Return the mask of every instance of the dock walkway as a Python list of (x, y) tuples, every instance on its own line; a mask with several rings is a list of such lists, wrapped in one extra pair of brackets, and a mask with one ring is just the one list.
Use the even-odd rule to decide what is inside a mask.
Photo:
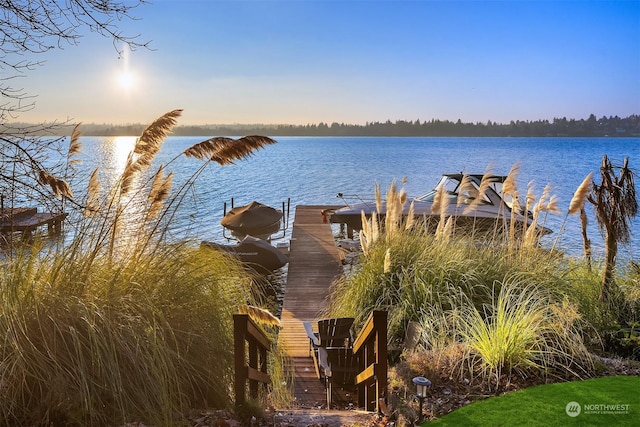
[(295, 406), (301, 408), (316, 408), (326, 404), (326, 394), (322, 383), (316, 376), (313, 361), (309, 354), (309, 342), (302, 321), (314, 321), (322, 317), (322, 311), (325, 307), (329, 289), (334, 280), (342, 274), (341, 254), (335, 243), (330, 225), (323, 222), (322, 209), (336, 208), (336, 206), (300, 205), (296, 207), (290, 247), (290, 255), (283, 307), (281, 319), (282, 327), (279, 336), (279, 345), (286, 349), (292, 361), (295, 377), (294, 381), (296, 402)]

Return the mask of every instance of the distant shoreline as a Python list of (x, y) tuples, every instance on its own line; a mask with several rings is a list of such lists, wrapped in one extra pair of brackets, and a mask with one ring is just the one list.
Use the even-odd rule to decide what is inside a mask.
[[(373, 122), (362, 125), (338, 123), (325, 123), (301, 125), (279, 124), (230, 124), (208, 125), (177, 125), (173, 130), (174, 136), (234, 136), (258, 134), (262, 135), (316, 137), (320, 136), (345, 137), (487, 137), (640, 137), (640, 114), (622, 118), (614, 116), (597, 119), (593, 114), (587, 119), (561, 119), (530, 121), (511, 121), (508, 125), (490, 122), (464, 123), (460, 120), (454, 122), (446, 120), (416, 121)], [(130, 124), (120, 125), (91, 123), (79, 126), (84, 136), (138, 136), (146, 128), (147, 124)], [(74, 123), (60, 123), (42, 126), (48, 136), (70, 136)], [(24, 127), (37, 128), (38, 125), (19, 123), (1, 126), (9, 130)]]

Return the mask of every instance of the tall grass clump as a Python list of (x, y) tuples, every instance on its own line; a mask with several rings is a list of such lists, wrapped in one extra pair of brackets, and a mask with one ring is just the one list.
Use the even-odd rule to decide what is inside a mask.
[(435, 306), (447, 308), (451, 306), (449, 294), (454, 291), (464, 293), (478, 307), (491, 302), (494, 284), (502, 282), (504, 278), (517, 274), (525, 285), (539, 285), (560, 299), (571, 285), (567, 271), (561, 259), (554, 254), (536, 247), (521, 247), (516, 257), (508, 245), (480, 245), (466, 234), (456, 230), (454, 235), (445, 240), (418, 220), (411, 229), (398, 231), (394, 237), (381, 239), (364, 254), (360, 264), (351, 275), (343, 277), (334, 284), (330, 300), (329, 311), (331, 315), (355, 316), (358, 321), (364, 321), (371, 310), (389, 310), (389, 338), (399, 342), (403, 341), (405, 328), (408, 322), (419, 320), (424, 307)]
[[(0, 377), (3, 385), (0, 415), (6, 424), (66, 423), (73, 425), (117, 425), (133, 420), (143, 420), (159, 425), (172, 425), (175, 421), (173, 417), (191, 407), (226, 407), (233, 373), (232, 316), (234, 309), (250, 297), (249, 284), (240, 269), (214, 253), (206, 253), (184, 246), (163, 248), (145, 260), (145, 267), (132, 263), (96, 265), (88, 274), (84, 273), (86, 258), (79, 257), (59, 265), (55, 254), (39, 258), (33, 253), (18, 257), (31, 265), (28, 272), (16, 264), (2, 277), (0, 323), (4, 334)], [(70, 281), (76, 275), (83, 281)]]
[(500, 283), (495, 283), (491, 302), (479, 307), (459, 290), (452, 290), (448, 295), (450, 302), (448, 307), (434, 305), (425, 307), (418, 323), (420, 332), (417, 342), (421, 350), (414, 352), (429, 360), (427, 364), (434, 378), (446, 375), (458, 380), (478, 378), (487, 390), (497, 391), (518, 377), (545, 381), (551, 379), (572, 379), (589, 377), (593, 371), (593, 364), (588, 351), (582, 340), (581, 319), (576, 306), (567, 299), (558, 301), (544, 289), (533, 285), (523, 285), (518, 277), (507, 277)]
[(111, 188), (101, 189), (98, 170), (90, 178), (84, 201), (70, 200), (84, 211), (84, 216), (77, 215), (75, 234), (71, 242), (59, 247), (32, 246), (18, 249), (14, 256), (5, 258), (0, 273), (0, 328), (2, 335), (0, 366), (0, 423), (6, 425), (121, 425), (136, 421), (154, 425), (176, 425), (188, 410), (199, 408), (224, 408), (229, 406), (233, 383), (233, 314), (248, 304), (260, 306), (263, 295), (240, 264), (217, 252), (201, 249), (190, 241), (173, 241), (167, 237), (175, 211), (205, 166), (213, 162), (223, 165), (250, 155), (252, 151), (274, 141), (264, 137), (248, 137), (238, 140), (213, 138), (183, 154), (203, 161), (186, 182), (174, 190), (171, 172), (161, 165), (154, 172), (149, 170), (162, 142), (180, 115), (180, 109), (164, 115), (150, 125), (138, 139), (119, 180)]
[[(508, 376), (519, 373), (547, 378), (564, 373), (574, 377), (588, 376), (592, 368), (582, 337), (590, 322), (580, 314), (581, 302), (588, 306), (591, 301), (587, 290), (576, 289), (573, 284), (583, 270), (569, 263), (557, 252), (545, 250), (533, 242), (531, 234), (539, 222), (536, 216), (533, 223), (521, 233), (496, 234), (493, 241), (489, 235), (477, 233), (472, 230), (456, 229), (450, 218), (442, 215), (437, 193), (431, 215), (439, 215), (439, 221), (435, 229), (426, 218), (414, 220), (408, 227), (403, 217), (395, 217), (395, 227), (381, 226), (374, 214), (363, 226), (361, 238), (365, 243), (360, 265), (349, 275), (336, 282), (330, 299), (329, 315), (355, 317), (358, 325), (373, 310), (387, 310), (389, 314), (389, 337), (391, 346), (402, 345), (408, 323), (415, 322), (422, 325), (419, 344), (429, 360), (437, 359), (449, 368), (449, 373), (437, 372), (443, 375), (469, 375), (481, 379), (491, 387), (498, 387)], [(550, 196), (548, 186), (536, 203), (530, 184), (527, 194), (527, 208), (531, 207), (535, 215), (555, 210), (555, 200)], [(404, 203), (396, 191), (388, 191), (387, 205)], [(591, 316), (607, 315), (598, 311), (598, 306), (589, 306)], [(516, 188), (506, 188), (517, 198)], [(389, 200), (389, 193), (397, 200)]]
[(469, 366), (491, 385), (499, 386), (502, 379), (510, 380), (515, 373), (527, 377), (533, 370), (537, 375), (567, 378), (583, 378), (589, 376), (591, 371), (589, 354), (582, 341), (580, 333), (576, 327), (577, 313), (574, 307), (556, 302), (547, 295), (546, 291), (534, 286), (524, 286), (516, 280), (510, 280), (499, 286), (499, 292), (493, 296), (491, 304), (484, 305), (481, 309), (463, 297), (450, 312), (456, 319), (452, 321), (457, 324), (457, 335), (466, 348)]

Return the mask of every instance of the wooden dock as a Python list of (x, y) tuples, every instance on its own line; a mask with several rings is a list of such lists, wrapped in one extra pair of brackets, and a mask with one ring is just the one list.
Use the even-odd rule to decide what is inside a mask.
[(62, 224), (68, 213), (61, 212), (57, 213), (51, 212), (37, 212), (37, 208), (16, 208), (12, 209), (2, 209), (0, 212), (0, 233), (11, 233), (15, 232), (22, 233), (22, 241), (31, 241), (33, 233), (38, 227), (46, 225), (50, 234), (59, 234), (62, 228)]
[(323, 223), (322, 210), (337, 207), (333, 206), (309, 205), (296, 207), (290, 247), (290, 255), (283, 307), (281, 319), (282, 325), (278, 345), (286, 349), (292, 361), (296, 401), (295, 406), (301, 408), (317, 408), (326, 405), (326, 396), (323, 384), (316, 376), (313, 360), (309, 354), (309, 341), (302, 322), (321, 319), (331, 283), (342, 274), (341, 254), (335, 243), (330, 224)]

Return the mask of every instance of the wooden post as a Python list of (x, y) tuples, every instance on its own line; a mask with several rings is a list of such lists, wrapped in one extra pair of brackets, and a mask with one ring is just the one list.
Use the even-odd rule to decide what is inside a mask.
[(380, 401), (386, 402), (388, 385), (387, 338), (387, 311), (373, 311), (366, 322), (354, 343), (353, 350), (356, 354), (359, 362), (359, 373), (355, 379), (358, 386), (358, 402), (360, 407), (364, 407), (368, 411), (374, 411), (381, 412)]
[(245, 366), (245, 337), (247, 333), (248, 315), (244, 314), (233, 314), (234, 324), (234, 357), (235, 379), (234, 383), (235, 397), (235, 401), (236, 407), (245, 404), (245, 387), (247, 379), (247, 370)]
[(236, 406), (242, 406), (246, 401), (246, 382), (249, 381), (249, 390), (251, 398), (257, 398), (260, 384), (266, 385), (272, 383), (267, 372), (267, 354), (270, 349), (271, 344), (264, 332), (255, 324), (247, 314), (234, 314), (234, 359), (235, 375), (234, 379), (235, 401)]
[(374, 330), (376, 331), (375, 342), (375, 361), (376, 391), (376, 404), (375, 408), (378, 413), (381, 413), (380, 404), (381, 398), (387, 404), (388, 390), (388, 364), (387, 341), (387, 311), (375, 311), (373, 314)]

